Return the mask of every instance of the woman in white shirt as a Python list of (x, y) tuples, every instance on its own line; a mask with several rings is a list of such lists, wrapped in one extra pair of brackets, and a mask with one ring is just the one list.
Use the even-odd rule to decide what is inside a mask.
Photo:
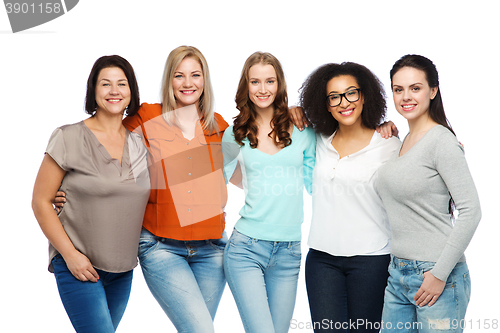
[(387, 270), (390, 259), (390, 230), (387, 215), (373, 185), (379, 167), (384, 164), (400, 145), (398, 138), (384, 139), (375, 129), (382, 122), (386, 111), (385, 93), (379, 80), (370, 70), (359, 64), (347, 62), (340, 64), (327, 64), (319, 68), (308, 77), (301, 89), (300, 104), (317, 134), (316, 163), (313, 175), (313, 211), (309, 242), (310, 249), (306, 262), (306, 283), (314, 331), (347, 331), (355, 329), (365, 332), (379, 332), (384, 294), (388, 276)]

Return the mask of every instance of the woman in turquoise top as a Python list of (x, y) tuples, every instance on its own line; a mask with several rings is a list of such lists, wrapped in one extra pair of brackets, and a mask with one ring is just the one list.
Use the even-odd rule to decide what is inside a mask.
[(268, 53), (256, 52), (249, 57), (244, 65), (236, 96), (237, 109), (241, 112), (235, 118), (234, 125), (226, 131), (223, 137), (224, 167), (226, 181), (232, 176), (235, 170), (241, 170), (242, 184), (245, 191), (245, 204), (240, 212), (240, 216), (224, 254), (224, 267), (227, 280), (236, 302), (246, 332), (288, 332), (294, 308), (301, 257), (300, 242), (303, 217), (303, 187), (312, 192), (312, 174), (315, 158), (315, 136), (313, 131), (308, 129), (301, 132), (293, 125), (288, 112), (286, 85), (281, 65), (275, 57)]

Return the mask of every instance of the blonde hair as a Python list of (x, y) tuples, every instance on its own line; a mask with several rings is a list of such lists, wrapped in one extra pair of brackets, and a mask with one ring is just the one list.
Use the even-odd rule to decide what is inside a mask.
[(167, 123), (171, 125), (175, 122), (173, 110), (176, 108), (176, 102), (173, 90), (172, 83), (175, 71), (181, 62), (186, 58), (190, 57), (198, 61), (202, 69), (204, 81), (204, 88), (199, 100), (198, 109), (201, 118), (202, 127), (210, 132), (218, 132), (219, 130), (214, 114), (214, 102), (213, 93), (208, 66), (205, 58), (201, 52), (196, 48), (192, 46), (179, 46), (170, 52), (165, 64), (162, 81), (161, 95), (162, 103), (162, 114)]

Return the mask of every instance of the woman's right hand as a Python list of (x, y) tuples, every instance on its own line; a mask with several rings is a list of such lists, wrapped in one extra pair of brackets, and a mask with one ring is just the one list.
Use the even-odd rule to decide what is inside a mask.
[(85, 255), (75, 249), (71, 254), (67, 254), (63, 257), (65, 261), (68, 268), (75, 278), (83, 282), (89, 281), (92, 282), (96, 282), (99, 280), (99, 276), (97, 272), (92, 265), (89, 259)]

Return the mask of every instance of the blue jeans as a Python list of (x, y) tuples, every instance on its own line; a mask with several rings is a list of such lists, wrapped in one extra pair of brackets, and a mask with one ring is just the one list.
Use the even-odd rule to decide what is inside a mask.
[(246, 332), (251, 333), (281, 333), (288, 332), (294, 309), (301, 258), (301, 248), (300, 241), (284, 242), (258, 240), (241, 234), (235, 229), (226, 248), (224, 255), (224, 268), (228, 282), (236, 303)]
[(324, 252), (310, 249), (306, 259), (305, 278), (314, 332), (379, 332), (384, 298), (384, 293), (389, 275), (387, 271), (391, 255), (359, 256), (346, 257), (342, 256), (334, 256)]
[(123, 315), (129, 299), (132, 281), (133, 272), (132, 270), (122, 273), (111, 273), (96, 269), (100, 279), (96, 283), (88, 281), (83, 282), (75, 278), (69, 270), (64, 260), (61, 255), (58, 255), (51, 260), (60, 296), (66, 311), (76, 332), (81, 333), (111, 333), (115, 331)]
[(223, 267), (223, 254), (227, 239), (225, 235), (222, 239), (191, 241), (182, 241), (157, 237), (145, 229), (142, 229), (139, 245), (139, 258), (145, 280), (151, 292), (179, 332), (194, 332), (199, 333), (214, 332), (213, 322), (226, 282)]
[(392, 256), (389, 271), (390, 275), (384, 301), (382, 332), (394, 331), (399, 332), (462, 332), (463, 322), (470, 297), (470, 279), (469, 272), (466, 262), (459, 262), (449, 275), (444, 289), (435, 304), (429, 307), (428, 305), (422, 307), (416, 306), (413, 298), (423, 282), (423, 273), (432, 269), (435, 263), (422, 261), (406, 260)]

